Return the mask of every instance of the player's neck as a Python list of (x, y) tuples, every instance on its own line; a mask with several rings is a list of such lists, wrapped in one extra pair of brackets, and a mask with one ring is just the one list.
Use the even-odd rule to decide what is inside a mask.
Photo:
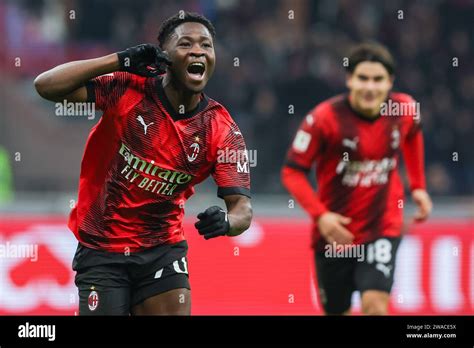
[(355, 98), (350, 95), (349, 96), (348, 98), (350, 106), (353, 111), (365, 118), (372, 119), (378, 118), (380, 114), (380, 108), (379, 108), (372, 110), (364, 110), (359, 107), (355, 102)]
[[(166, 96), (173, 108), (177, 113), (182, 113), (190, 111), (195, 109), (198, 105), (200, 101), (200, 93), (193, 93), (185, 91), (179, 88), (165, 75), (162, 82), (163, 88)], [(184, 110), (181, 109), (184, 107)]]

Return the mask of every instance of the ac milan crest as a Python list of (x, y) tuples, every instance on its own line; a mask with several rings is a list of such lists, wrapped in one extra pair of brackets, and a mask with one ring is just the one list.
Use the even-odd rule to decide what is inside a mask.
[(95, 291), (91, 291), (88, 298), (88, 306), (90, 311), (93, 311), (97, 309), (99, 302), (99, 297), (97, 292)]

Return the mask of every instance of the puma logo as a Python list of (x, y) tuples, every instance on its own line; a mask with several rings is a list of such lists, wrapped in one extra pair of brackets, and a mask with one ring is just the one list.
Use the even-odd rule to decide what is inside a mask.
[(143, 125), (144, 128), (144, 132), (145, 136), (147, 133), (147, 129), (149, 126), (155, 124), (152, 122), (147, 125), (144, 120), (142, 116), (140, 115), (138, 115), (136, 119)]
[(353, 140), (346, 138), (345, 137), (342, 141), (342, 145), (349, 148), (353, 150), (355, 150), (357, 149), (357, 145), (359, 140), (359, 137), (354, 137), (354, 139)]
[(376, 265), (376, 269), (380, 271), (384, 274), (387, 279), (388, 277), (389, 279), (392, 266), (386, 266), (386, 265), (381, 263), (377, 263)]

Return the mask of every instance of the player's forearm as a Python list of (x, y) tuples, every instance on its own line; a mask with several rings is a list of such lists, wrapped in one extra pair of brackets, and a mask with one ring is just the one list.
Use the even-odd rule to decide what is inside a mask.
[(282, 183), (288, 191), (312, 218), (316, 219), (328, 210), (320, 200), (304, 172), (296, 169), (285, 166), (282, 170), (281, 175)]
[(241, 196), (242, 198), (238, 200), (235, 204), (228, 206), (228, 216), (230, 228), (229, 232), (226, 234), (229, 236), (235, 236), (239, 235), (249, 228), (252, 220), (253, 213), (250, 201), (247, 197)]
[(410, 184), (410, 188), (412, 191), (416, 189), (425, 189), (426, 187), (425, 181), (424, 164), (424, 151), (423, 136), (421, 131), (418, 132), (406, 140), (402, 149), (403, 155)]
[(53, 99), (64, 96), (74, 91), (83, 85), (87, 81), (98, 76), (119, 70), (119, 63), (117, 54), (116, 53), (98, 58), (71, 62), (60, 65), (39, 75), (34, 81), (35, 87), (39, 94), (44, 98), (49, 99)]

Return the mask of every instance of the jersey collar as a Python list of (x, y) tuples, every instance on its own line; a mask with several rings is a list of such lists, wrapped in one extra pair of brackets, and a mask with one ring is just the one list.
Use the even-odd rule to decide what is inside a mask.
[[(351, 105), (349, 99), (350, 98), (349, 94), (346, 94), (345, 101), (345, 102), (348, 107), (353, 113), (354, 115), (363, 120), (371, 123), (377, 121), (381, 116), (380, 112), (376, 117), (369, 117), (355, 110)], [(384, 101), (387, 102), (391, 97), (391, 93), (389, 93), (386, 100)]]
[(205, 109), (208, 105), (209, 101), (207, 96), (203, 93), (201, 93), (201, 98), (199, 103), (197, 107), (192, 110), (186, 112), (182, 114), (177, 112), (176, 111), (167, 97), (162, 84), (162, 78), (155, 79), (156, 86), (155, 90), (157, 91), (158, 97), (166, 111), (171, 117), (175, 121), (190, 118), (196, 115)]

